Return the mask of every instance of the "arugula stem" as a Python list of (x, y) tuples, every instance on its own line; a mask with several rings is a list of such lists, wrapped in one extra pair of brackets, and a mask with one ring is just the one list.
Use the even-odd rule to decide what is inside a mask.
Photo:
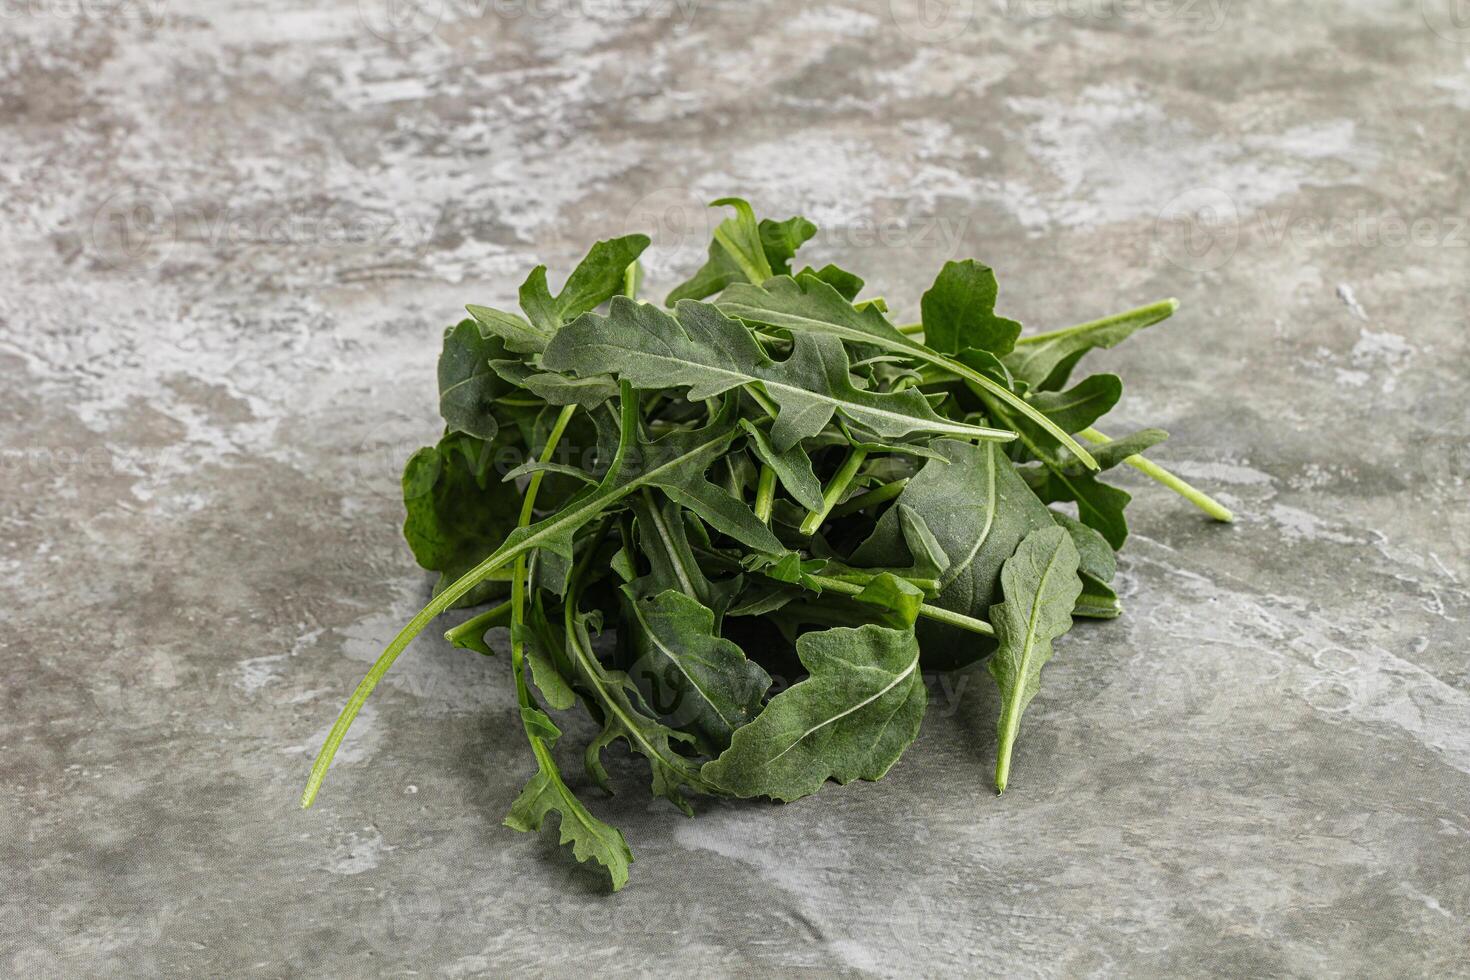
[[(410, 642), (431, 622), (492, 572), (503, 566), (513, 552), (519, 559), (526, 549), (512, 552), (501, 547), (429, 601), (396, 635), (356, 688), (336, 720), (315, 760), (301, 799), (301, 807), (308, 808), (313, 804), (332, 761), (352, 723), (370, 694)], [(543, 461), (548, 461), (576, 406), (570, 405), (564, 408), (553, 429), (542, 455)], [(543, 472), (532, 473), (523, 505), (523, 514), (528, 514)], [(519, 668), (514, 642), (512, 643), (513, 665)], [(524, 687), (523, 675), (517, 670), (518, 689)], [(514, 603), (515, 586), (523, 576), (516, 576), (512, 583)]]
[(642, 281), (642, 269), (640, 261), (636, 259), (624, 269), (623, 284), (623, 295), (635, 301)]
[(578, 604), (587, 571), (611, 524), (610, 518), (604, 518), (592, 536), (585, 552), (577, 561), (568, 580), (563, 612), (563, 626), (566, 645), (573, 652), (582, 673), (598, 698), (599, 708), (622, 722), (630, 746), (636, 740), (642, 753), (651, 761), (657, 758), (669, 766), (690, 788), (706, 789), (694, 764), (675, 753), (663, 752), (643, 734), (641, 727), (609, 689), (611, 681), (595, 654), (582, 642), (585, 633), (577, 629)]
[(754, 508), (755, 515), (762, 523), (769, 524), (773, 507), (776, 471), (768, 464), (761, 465)]
[(929, 361), (958, 375), (972, 386), (972, 390), (981, 389), (995, 398), (1005, 402), (1044, 430), (1069, 450), (1089, 469), (1095, 471), (1099, 469), (1097, 462), (1086, 449), (1052, 420), (1010, 389), (959, 361), (936, 354)]
[[(1125, 462), (1157, 482), (1177, 493), (1213, 519), (1225, 523), (1234, 522), (1233, 512), (1208, 495), (1154, 462), (1141, 455), (1133, 455), (1126, 458)], [(1083, 429), (1079, 434), (1095, 444), (1107, 444), (1113, 440), (1094, 428)]]
[(1170, 298), (1127, 311), (1069, 327), (1018, 338), (1015, 346), (1030, 345), (1127, 321), (1145, 320), (1144, 326), (1151, 325), (1169, 317), (1178, 309), (1178, 299)]
[(880, 486), (853, 498), (833, 508), (829, 516), (833, 518), (843, 517), (869, 507), (880, 504), (897, 497), (908, 483), (908, 478), (903, 478)]
[(773, 420), (777, 417), (779, 409), (764, 390), (758, 385), (749, 385), (744, 388), (758, 404)]
[[(926, 603), (921, 603), (919, 607), (919, 616), (988, 636), (994, 636), (994, 631), (990, 624), (982, 620), (948, 610)], [(849, 596), (855, 596), (863, 592), (863, 587), (834, 578), (820, 575), (810, 575), (810, 579), (825, 591), (830, 591)]]
[(445, 632), (444, 637), (453, 645), (460, 648), (477, 650), (483, 653), (494, 653), (483, 642), (483, 635), (488, 629), (509, 624), (512, 601), (508, 600), (467, 620)]
[(923, 334), (924, 330), (923, 324), (921, 323), (914, 323), (899, 325), (896, 328), (899, 332), (910, 336)]
[(805, 536), (813, 535), (825, 520), (852, 480), (869, 453), (867, 449), (853, 447), (824, 491), (822, 505), (820, 510), (810, 512), (800, 526), (800, 533)]
[[(525, 679), (523, 634), (520, 628), (524, 624), (529, 556), (525, 550), (516, 556), (513, 568), (510, 618), (512, 667), (520, 708), (527, 709), (533, 707), (528, 686)], [(576, 404), (563, 407), (552, 427), (540, 457), (542, 463), (550, 460), (576, 409)], [(517, 525), (519, 529), (531, 524), (534, 506), (545, 471), (536, 471), (532, 475), (524, 495)], [(523, 726), (534, 750), (538, 747), (539, 740), (532, 731), (524, 709), (522, 715)]]

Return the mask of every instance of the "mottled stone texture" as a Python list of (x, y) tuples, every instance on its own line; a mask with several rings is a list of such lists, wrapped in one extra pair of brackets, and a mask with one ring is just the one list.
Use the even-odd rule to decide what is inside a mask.
[[(1055, 0), (855, 1), (816, 6), (707, 0), (331, 3), (14, 0), (0, 11), (0, 523), (0, 697), (0, 973), (15, 975), (872, 975), (1465, 975), (1470, 944), (1470, 524), (1466, 512), (1470, 400), (1470, 35), (1446, 0), (1352, 3)], [(1182, 312), (1142, 341), (1096, 358), (1129, 383), (1119, 425), (1160, 424), (1174, 435), (1155, 455), (1238, 508), (1235, 527), (1215, 525), (1130, 471), (1135, 531), (1123, 554), (1124, 619), (1081, 626), (1062, 643), (1025, 722), (1010, 793), (990, 792), (996, 699), (982, 670), (939, 681), (920, 741), (883, 783), (834, 787), (792, 806), (705, 803), (694, 821), (648, 801), (639, 765), (614, 767), (621, 795), (607, 800), (576, 778), (596, 811), (624, 827), (637, 856), (632, 884), (616, 897), (554, 844), (499, 825), (531, 765), (512, 706), (507, 664), (423, 638), (378, 691), (311, 813), (295, 807), (311, 754), (364, 666), (429, 593), (399, 536), (398, 463), (436, 432), (433, 368), (440, 328), (467, 302), (507, 304), (525, 268), (545, 260), (555, 282), (593, 238), (636, 228), (654, 233), (648, 280), (660, 291), (697, 264), (707, 227), (700, 201), (744, 193), (766, 214), (805, 213), (824, 227), (810, 257), (860, 269), (907, 313), (944, 258), (974, 255), (999, 268), (1004, 313), (1050, 328), (1175, 294)]]

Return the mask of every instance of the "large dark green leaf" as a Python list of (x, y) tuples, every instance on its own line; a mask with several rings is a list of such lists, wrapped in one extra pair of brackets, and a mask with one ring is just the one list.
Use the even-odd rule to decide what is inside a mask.
[(729, 750), (702, 768), (702, 776), (718, 789), (740, 797), (764, 795), (787, 802), (816, 792), (826, 780), (880, 779), (918, 734), (927, 697), (918, 666), (919, 648), (913, 633), (870, 624), (857, 628), (840, 627), (801, 635), (796, 650), (810, 676), (773, 698), (757, 718), (735, 732)]
[(1039, 689), (1040, 671), (1052, 655), (1053, 640), (1071, 628), (1071, 613), (1082, 587), (1077, 575), (1078, 553), (1066, 529), (1054, 526), (1030, 532), (1002, 569), (1001, 578), (1005, 601), (992, 606), (990, 617), (999, 644), (988, 668), (1000, 689), (1002, 701), (998, 730), (996, 789), (1002, 793), (1007, 785), (1012, 753), (1019, 729), (1021, 715)]
[(629, 630), (632, 662), (628, 672), (646, 696), (649, 705), (665, 723), (695, 736), (701, 751), (714, 756), (728, 747), (732, 733), (756, 716), (772, 680), (763, 668), (748, 659), (738, 645), (716, 634), (714, 613), (695, 599), (679, 591), (669, 590), (654, 596), (642, 595), (625, 585), (625, 629)]
[[(438, 446), (419, 449), (408, 460), (401, 480), (405, 507), (404, 535), (419, 565), (441, 573), (439, 588), (446, 586), (495, 550), (514, 528), (521, 495), (514, 484), (499, 482), (493, 473), (477, 474), (475, 461), (489, 458), (493, 453), (491, 446), (470, 437), (457, 434), (446, 436)], [(486, 583), (469, 596), (465, 604), (472, 604), (504, 590), (504, 582)]]
[(484, 336), (474, 320), (467, 319), (446, 330), (437, 369), (441, 413), (449, 432), (461, 432), (486, 441), (493, 440), (500, 428), (494, 410), (494, 401), (511, 388), (491, 367), (491, 361), (504, 357), (505, 347), (496, 336)]
[(1038, 467), (1028, 467), (1025, 471), (1025, 480), (1043, 503), (1076, 502), (1081, 522), (1099, 531), (1114, 550), (1121, 549), (1126, 540), (1128, 533), (1125, 511), (1132, 498), (1126, 491), (1103, 482), (1092, 474), (1079, 472), (1051, 463)]
[[(1053, 525), (1051, 514), (1021, 480), (1003, 450), (992, 444), (971, 445), (943, 439), (934, 443), (947, 462), (929, 461), (904, 488), (895, 507), (884, 512), (870, 537), (851, 555), (850, 563), (864, 567), (893, 567), (905, 565), (918, 551), (913, 530), (906, 534), (901, 522), (905, 512), (921, 524), (949, 561), (939, 574), (939, 591), (930, 603), (972, 617), (983, 618), (998, 594), (1000, 568), (1028, 532)], [(988, 653), (991, 645), (985, 638), (924, 619), (917, 627), (927, 666), (952, 667), (973, 662)]]
[(930, 289), (922, 296), (921, 308), (925, 345), (937, 351), (953, 355), (972, 348), (1002, 355), (1010, 352), (1022, 328), (1018, 322), (994, 314), (998, 288), (994, 273), (990, 268), (970, 258), (960, 262), (946, 262)]
[(676, 751), (671, 743), (691, 740), (690, 736), (670, 728), (642, 711), (635, 701), (639, 696), (636, 686), (624, 672), (605, 668), (597, 659), (588, 630), (588, 616), (580, 613), (567, 617), (566, 642), (581, 683), (599, 707), (603, 721), (602, 731), (589, 744), (583, 757), (588, 773), (605, 791), (612, 791), (601, 756), (614, 741), (621, 739), (650, 762), (653, 794), (665, 798), (687, 814), (693, 813), (683, 794), (684, 786), (699, 790), (704, 787), (697, 765)]
[[(1114, 407), (1122, 394), (1122, 380), (1113, 374), (1094, 374), (1064, 392), (1044, 391), (1034, 393), (1028, 399), (1032, 405), (1069, 433), (1076, 433), (1090, 426)], [(1015, 419), (1020, 424), (1031, 425), (1026, 419)], [(1098, 450), (1093, 450), (1095, 458)]]

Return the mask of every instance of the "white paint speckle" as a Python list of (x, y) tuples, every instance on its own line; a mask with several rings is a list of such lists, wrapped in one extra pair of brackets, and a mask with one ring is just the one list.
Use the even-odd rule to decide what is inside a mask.
[(1354, 316), (1365, 322), (1369, 319), (1367, 314), (1357, 299), (1351, 285), (1345, 282), (1337, 284), (1336, 293)]

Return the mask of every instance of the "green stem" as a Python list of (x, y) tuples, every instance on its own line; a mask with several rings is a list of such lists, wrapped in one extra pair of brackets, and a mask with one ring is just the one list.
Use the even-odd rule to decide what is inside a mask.
[(850, 483), (869, 453), (866, 449), (853, 447), (824, 491), (821, 510), (810, 512), (800, 526), (800, 533), (805, 536), (813, 535), (825, 520)]
[[(511, 657), (519, 704), (522, 709), (532, 708), (532, 701), (525, 677), (523, 632), (520, 628), (524, 623), (529, 555), (524, 551), (516, 556), (513, 568), (510, 621), (511, 625)], [(573, 404), (563, 407), (552, 427), (540, 457), (540, 462), (549, 462), (577, 407)], [(545, 471), (536, 471), (532, 475), (523, 498), (517, 528), (528, 527), (532, 520), (535, 502)], [(524, 710), (522, 716), (523, 726), (534, 750), (539, 741), (532, 732)]]
[(769, 464), (762, 464), (759, 474), (759, 478), (754, 508), (755, 515), (762, 523), (769, 524), (773, 507), (775, 483), (775, 471)]
[(901, 333), (912, 336), (915, 335), (922, 335), (924, 331), (923, 323), (912, 323), (897, 326), (897, 330)]
[(833, 508), (829, 516), (835, 518), (843, 517), (869, 507), (875, 506), (897, 497), (907, 484), (908, 479), (904, 478), (880, 486), (853, 498)]
[(773, 420), (777, 417), (779, 409), (766, 392), (757, 385), (748, 385), (744, 389)]
[[(1178, 494), (1215, 520), (1227, 523), (1234, 522), (1233, 512), (1214, 499), (1156, 463), (1139, 454), (1125, 458), (1126, 463)], [(1095, 444), (1107, 444), (1113, 440), (1094, 428), (1083, 429), (1079, 434)]]
[(1179, 305), (1177, 299), (1169, 298), (1160, 301), (1106, 317), (1065, 328), (1022, 337), (1016, 341), (1016, 346), (1036, 344), (1113, 325), (1122, 322), (1138, 320), (1146, 321), (1142, 326), (1147, 326), (1169, 317), (1176, 311)]
[(642, 268), (639, 260), (635, 259), (624, 270), (623, 294), (630, 299), (636, 300), (642, 280)]
[[(509, 556), (508, 550), (498, 550), (430, 600), (396, 635), (356, 688), (336, 720), (315, 760), (301, 799), (302, 808), (312, 805), (334, 757), (352, 723), (370, 694), (406, 647), (426, 626), (468, 592), (491, 572), (503, 566)], [(568, 421), (575, 406), (566, 406), (553, 429), (543, 453), (543, 461), (548, 460)], [(529, 511), (528, 504), (539, 487), (542, 472), (533, 473), (527, 488), (527, 504), (523, 504), (523, 514)], [(524, 686), (523, 677), (517, 672), (518, 689)], [(517, 558), (525, 552), (515, 552)]]
[[(982, 620), (948, 610), (926, 603), (920, 603), (919, 616), (988, 636), (995, 636), (994, 631), (990, 624)], [(813, 575), (809, 578), (825, 591), (830, 591), (849, 596), (856, 596), (864, 590), (862, 586), (826, 576)]]
[(483, 641), (484, 633), (490, 629), (509, 624), (512, 602), (508, 600), (485, 612), (481, 613), (446, 631), (444, 636), (453, 646), (464, 649), (470, 649), (487, 654), (494, 653)]

